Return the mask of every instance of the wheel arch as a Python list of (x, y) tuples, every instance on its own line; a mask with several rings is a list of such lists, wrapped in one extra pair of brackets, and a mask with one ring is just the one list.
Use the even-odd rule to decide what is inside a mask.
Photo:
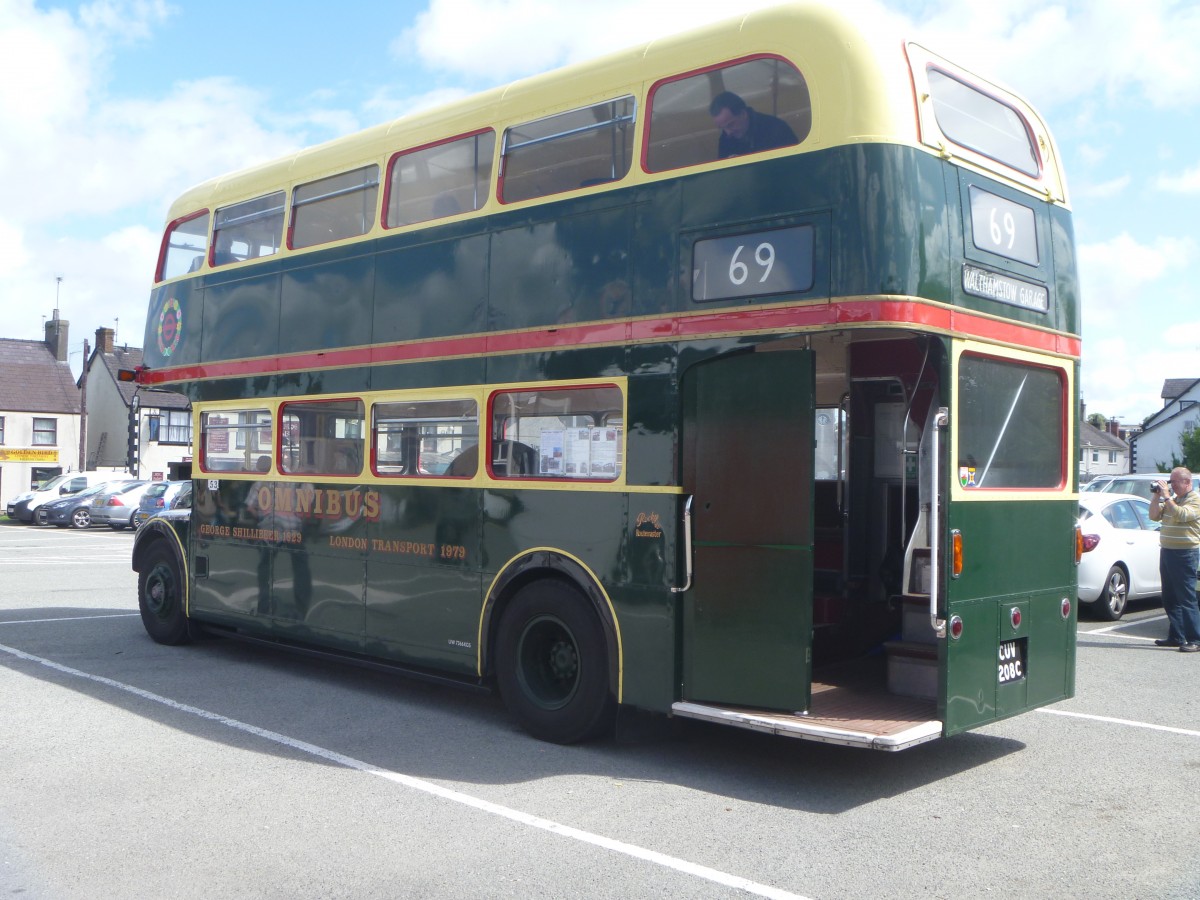
[(185, 614), (190, 614), (190, 576), (186, 553), (181, 535), (166, 523), (152, 519), (139, 529), (135, 539), (132, 557), (132, 569), (140, 573), (145, 565), (146, 559), (152, 549), (159, 546), (165, 546), (171, 551), (179, 570), (183, 594)]
[(609, 686), (618, 704), (623, 700), (623, 650), (619, 623), (613, 603), (599, 579), (589, 566), (577, 557), (560, 549), (544, 547), (528, 550), (508, 561), (495, 576), (485, 596), (480, 615), (477, 656), (477, 671), (481, 677), (494, 677), (495, 642), (499, 623), (508, 604), (524, 586), (542, 579), (553, 579), (566, 583), (578, 590), (589, 603), (601, 623), (607, 645)]

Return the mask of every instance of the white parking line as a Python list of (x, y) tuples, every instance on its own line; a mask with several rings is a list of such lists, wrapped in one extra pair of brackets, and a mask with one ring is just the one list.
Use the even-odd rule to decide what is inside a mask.
[(1139, 625), (1166, 621), (1168, 617), (1164, 614), (1130, 621), (1121, 622), (1099, 629), (1077, 632), (1081, 636), (1091, 637), (1095, 636), (1120, 638), (1128, 640), (1151, 642), (1156, 638), (1119, 633), (1123, 629)]
[(1037, 712), (1096, 721), (1111, 724), (1117, 724), (1149, 730), (1158, 731), (1200, 738), (1200, 731), (1159, 725), (1131, 720), (1045, 708), (1038, 708)]
[(52, 623), (70, 621), (92, 620), (99, 619), (130, 617), (136, 617), (140, 615), (139, 613), (127, 613), (123, 614), (109, 614), (89, 616), (72, 616), (52, 618), (15, 620), (9, 621), (0, 621), (0, 627), (8, 625)]
[(67, 675), (107, 686), (168, 707), (176, 711), (202, 718), (324, 760), (396, 783), (406, 787), (524, 825), (615, 852), (718, 884), (741, 890), (754, 895), (779, 900), (807, 900), (799, 895), (634, 845), (578, 829), (494, 803), (421, 779), (377, 767), (349, 756), (230, 718), (223, 715), (192, 706), (104, 677), (91, 674), (0, 644), (0, 650), (22, 660), (35, 663)]

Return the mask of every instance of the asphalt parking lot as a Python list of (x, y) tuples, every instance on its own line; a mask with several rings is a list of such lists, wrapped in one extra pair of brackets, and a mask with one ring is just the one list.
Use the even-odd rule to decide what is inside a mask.
[(0, 794), (0, 893), (28, 898), (181, 897), (996, 897), (1200, 897), (1200, 868), (1192, 800), (1200, 783), (1200, 658), (1154, 647), (1166, 629), (1160, 608), (1137, 604), (1121, 623), (1080, 622), (1076, 698), (967, 734), (893, 755), (837, 748), (651, 716), (630, 716), (615, 739), (571, 748), (538, 743), (513, 726), (498, 699), (215, 639), (175, 649), (149, 641), (137, 615), (130, 532), (33, 528), (0, 521), (0, 700), (5, 788)]

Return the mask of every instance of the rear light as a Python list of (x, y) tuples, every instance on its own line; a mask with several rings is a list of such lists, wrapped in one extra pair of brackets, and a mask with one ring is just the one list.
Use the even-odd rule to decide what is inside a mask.
[(951, 558), (952, 564), (951, 575), (956, 578), (960, 576), (963, 568), (963, 545), (961, 532), (954, 530), (951, 533)]
[(108, 499), (107, 504), (109, 506), (123, 506), (123, 503), (120, 498), (115, 496)]
[(1089, 552), (1095, 548), (1100, 543), (1100, 536), (1095, 534), (1086, 534), (1082, 536), (1082, 552)]
[(1022, 615), (1020, 609), (1016, 607), (1013, 607), (1010, 612), (1010, 619), (1013, 629), (1019, 629), (1022, 619)]
[(162, 508), (166, 505), (162, 498), (155, 498), (155, 508)]
[(954, 640), (958, 640), (961, 636), (963, 632), (963, 620), (957, 615), (951, 617), (949, 625), (949, 631), (950, 635)]
[(1069, 598), (1064, 597), (1061, 601), (1061, 613), (1064, 620), (1069, 619), (1072, 609), (1072, 604)]

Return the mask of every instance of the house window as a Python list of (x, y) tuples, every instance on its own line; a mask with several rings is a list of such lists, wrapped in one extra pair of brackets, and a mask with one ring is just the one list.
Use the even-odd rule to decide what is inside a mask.
[(33, 418), (33, 446), (57, 446), (57, 420), (52, 418)]
[(1108, 456), (1109, 456), (1108, 463), (1112, 464), (1117, 462), (1117, 455), (1116, 451), (1111, 451), (1110, 449)]
[(1092, 450), (1092, 462), (1099, 462), (1099, 450)]
[(147, 418), (148, 428), (148, 438), (150, 442), (156, 442), (160, 441), (160, 416), (151, 416)]
[(5, 443), (4, 438), (4, 428), (5, 420), (3, 416), (0, 416), (0, 445), (3, 445)]
[(192, 438), (192, 427), (191, 414), (189, 410), (169, 410), (160, 413), (159, 419), (161, 422), (159, 439), (162, 443), (171, 444), (190, 445)]

